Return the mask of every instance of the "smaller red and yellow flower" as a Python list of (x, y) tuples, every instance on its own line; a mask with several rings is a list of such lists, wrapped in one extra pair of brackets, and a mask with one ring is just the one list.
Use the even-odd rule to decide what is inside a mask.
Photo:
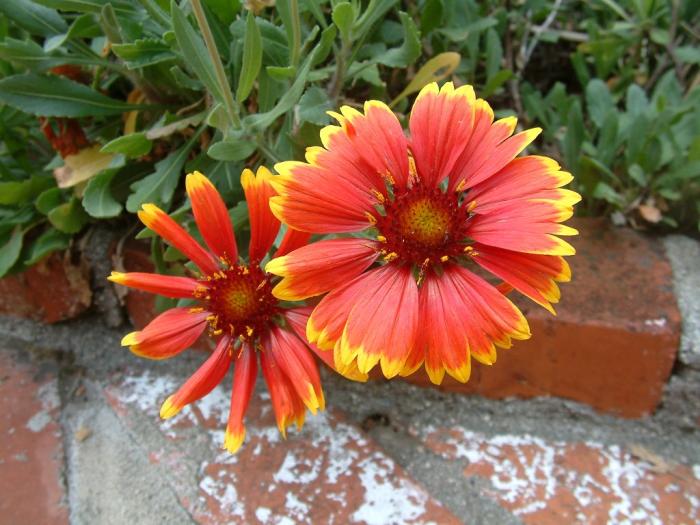
[[(573, 179), (554, 160), (539, 156), (517, 157), (542, 131), (534, 128), (514, 134), (517, 119), (510, 117), (497, 120), (487, 102), (477, 98), (471, 85), (456, 88), (449, 82), (440, 87), (433, 82), (421, 90), (410, 112), (408, 137), (395, 114), (381, 101), (367, 101), (362, 111), (346, 106), (331, 114), (339, 123), (321, 129), (322, 147), (307, 148), (306, 162), (283, 162), (274, 167), (280, 174), (271, 181), (278, 194), (270, 200), (270, 208), (281, 221), (297, 230), (338, 236), (299, 248), (266, 264), (266, 271), (283, 278), (272, 291), (279, 299), (298, 300), (325, 294), (311, 314), (307, 328), (307, 339), (325, 350), (332, 350), (338, 372), (354, 367), (365, 374), (378, 364), (387, 378), (412, 374), (423, 364), (432, 382), (440, 385), (446, 373), (462, 383), (470, 379), (471, 357), (488, 366), (496, 362), (496, 347), (509, 348), (514, 341), (530, 338), (530, 330), (523, 314), (502, 292), (514, 288), (551, 312), (560, 295), (557, 283), (569, 280), (571, 273), (564, 257), (575, 254), (572, 246), (559, 237), (578, 233), (562, 223), (571, 217), (580, 195), (563, 187)], [(487, 271), (503, 283), (495, 286), (480, 275)]]
[[(194, 240), (185, 230), (163, 211), (153, 204), (144, 204), (138, 215), (142, 222), (192, 261), (200, 269), (196, 275), (185, 277), (140, 273), (112, 273), (109, 279), (118, 284), (174, 298), (195, 300), (197, 306), (173, 308), (159, 315), (142, 330), (127, 334), (122, 341), (135, 355), (151, 359), (165, 359), (175, 356), (190, 346), (206, 331), (219, 340), (213, 353), (179, 390), (165, 400), (160, 411), (161, 418), (171, 418), (185, 406), (207, 395), (223, 379), (230, 367), (234, 365), (232, 396), (224, 446), (231, 454), (238, 450), (245, 437), (244, 416), (255, 384), (259, 365), (268, 386), (279, 430), (285, 437), (287, 427), (294, 423), (301, 429), (307, 409), (314, 413), (325, 408), (318, 368), (311, 350), (331, 365), (333, 361), (306, 341), (304, 332), (310, 311), (307, 307), (290, 308), (273, 297), (270, 276), (262, 270), (261, 263), (271, 249), (281, 224), (270, 212), (268, 201), (275, 193), (269, 182), (271, 173), (262, 166), (255, 175), (250, 169), (243, 172), (241, 179), (249, 210), (251, 234), (248, 263), (240, 258), (231, 221), (223, 200), (211, 182), (202, 173), (194, 172), (186, 177), (186, 189), (191, 201), (194, 218), (207, 249)], [(289, 228), (273, 257), (283, 255), (307, 243), (310, 235)], [(359, 372), (354, 377), (364, 379)]]

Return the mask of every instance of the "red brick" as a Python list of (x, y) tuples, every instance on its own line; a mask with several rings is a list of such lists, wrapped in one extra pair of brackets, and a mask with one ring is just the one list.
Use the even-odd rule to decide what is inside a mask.
[(62, 482), (63, 452), (61, 428), (58, 422), (59, 406), (56, 379), (52, 373), (29, 363), (20, 363), (9, 353), (1, 352), (0, 360), (0, 524), (68, 524), (68, 516), (65, 489)]
[[(474, 393), (496, 398), (551, 395), (564, 397), (588, 404), (598, 409), (627, 417), (639, 417), (653, 412), (660, 400), (675, 359), (680, 339), (680, 316), (672, 289), (672, 273), (660, 240), (626, 229), (611, 228), (601, 220), (579, 220), (577, 224), (581, 235), (571, 239), (578, 253), (569, 259), (573, 274), (572, 282), (562, 284), (562, 298), (555, 317), (536, 305), (517, 299), (529, 321), (533, 337), (527, 341), (516, 341), (512, 349), (499, 351), (497, 363), (491, 368), (474, 363), (471, 380), (465, 386), (447, 377), (441, 388), (450, 392)], [(409, 378), (413, 382), (426, 386), (431, 383), (423, 372)]]
[(72, 261), (68, 252), (52, 254), (24, 272), (0, 279), (0, 313), (47, 323), (54, 323), (76, 317), (90, 306), (92, 301), (92, 293), (89, 282), (89, 273), (87, 267), (82, 260), (77, 263)]
[(679, 524), (700, 522), (700, 465), (690, 466), (673, 464), (640, 447), (623, 448), (592, 443), (571, 443), (545, 440), (527, 435), (498, 435), (489, 437), (460, 428), (426, 430), (423, 437), (428, 448), (449, 460), (466, 459), (469, 463), (464, 472), (464, 476), (483, 478), (490, 482), (490, 487), (483, 490), (483, 495), (494, 500), (517, 516), (526, 524), (541, 525), (568, 523), (600, 524), (613, 523), (646, 524), (650, 523)]
[[(178, 385), (169, 378), (154, 379), (149, 373), (121, 378), (107, 390), (107, 396), (115, 411), (134, 432), (143, 431), (142, 417), (157, 427), (162, 439), (161, 444), (148, 452), (150, 463), (165, 465), (171, 483), (182, 504), (199, 524), (231, 523), (424, 523), (457, 524), (461, 522), (433, 499), (365, 434), (345, 419), (340, 411), (334, 410), (309, 418), (301, 434), (292, 430), (285, 441), (277, 431), (267, 393), (254, 394), (247, 416), (247, 439), (239, 453), (232, 456), (221, 449), (229, 403), (229, 394), (221, 385), (207, 398), (168, 421), (159, 421), (157, 415), (159, 404)], [(193, 481), (183, 465), (184, 460), (195, 456), (188, 447), (198, 447), (205, 443), (205, 460), (196, 470), (197, 495), (193, 497), (190, 492)]]

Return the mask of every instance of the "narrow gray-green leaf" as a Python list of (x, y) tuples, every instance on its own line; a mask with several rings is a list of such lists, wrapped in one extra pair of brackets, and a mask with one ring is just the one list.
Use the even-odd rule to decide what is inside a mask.
[(237, 161), (245, 159), (251, 155), (257, 148), (256, 144), (252, 142), (241, 140), (227, 140), (215, 143), (209, 148), (207, 152), (210, 157), (216, 160), (225, 161)]
[(149, 153), (152, 146), (152, 141), (147, 138), (145, 132), (137, 132), (122, 136), (117, 138), (109, 142), (102, 147), (100, 151), (107, 153), (119, 153), (131, 158), (140, 157)]
[(58, 34), (64, 33), (68, 27), (66, 23), (57, 11), (34, 3), (27, 0), (2, 0), (0, 3), (0, 13), (4, 13), (9, 18), (15, 21), (17, 25), (25, 29), (33, 35), (38, 35), (46, 37)]
[(153, 38), (146, 38), (137, 40), (131, 43), (113, 44), (111, 48), (114, 53), (124, 61), (129, 69), (134, 69), (148, 66), (177, 58), (172, 52), (167, 44), (161, 40)]
[(121, 212), (123, 208), (121, 203), (114, 198), (111, 191), (111, 183), (116, 174), (120, 171), (120, 168), (112, 168), (102, 171), (101, 173), (89, 180), (82, 199), (82, 204), (86, 212), (93, 217), (98, 218), (109, 218), (118, 216)]
[(155, 164), (155, 172), (138, 181), (131, 185), (133, 192), (127, 199), (126, 207), (129, 212), (135, 213), (144, 203), (151, 202), (162, 204), (169, 203), (180, 179), (183, 167), (189, 153), (201, 133), (201, 128), (188, 142), (179, 149), (173, 152), (167, 157)]
[(259, 73), (262, 62), (262, 43), (261, 34), (252, 11), (249, 11), (247, 16), (246, 25), (246, 30), (243, 48), (243, 54), (242, 63), (236, 95), (236, 100), (241, 103), (247, 98), (251, 91), (255, 81)]
[(220, 89), (216, 76), (213, 64), (203, 41), (199, 35), (192, 27), (182, 11), (173, 0), (171, 3), (171, 11), (173, 28), (177, 42), (183, 55), (185, 62), (214, 97), (218, 102), (224, 102), (224, 96)]
[(376, 58), (376, 62), (392, 67), (404, 67), (414, 63), (420, 55), (421, 51), (420, 33), (411, 17), (402, 11), (398, 12), (404, 31), (404, 43), (399, 47), (390, 49), (380, 55)]
[(147, 106), (130, 104), (108, 97), (84, 85), (63, 77), (53, 76), (44, 76), (32, 73), (12, 76), (0, 80), (0, 101), (27, 113), (40, 116), (71, 117), (101, 116), (118, 114), (133, 109), (142, 109)]

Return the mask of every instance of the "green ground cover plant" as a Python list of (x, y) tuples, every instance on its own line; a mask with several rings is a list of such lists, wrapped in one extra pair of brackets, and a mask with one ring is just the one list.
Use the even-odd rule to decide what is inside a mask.
[[(478, 95), (520, 117), (523, 127), (542, 126), (544, 134), (530, 150), (555, 157), (576, 176), (576, 188), (585, 198), (579, 212), (610, 217), (615, 223), (650, 229), (696, 231), (700, 226), (700, 0), (574, 1), (367, 0), (361, 1), (296, 0), (172, 0), (4, 0), (0, 4), (0, 276), (25, 269), (52, 251), (68, 248), (89, 225), (101, 220), (135, 225), (134, 212), (145, 202), (156, 202), (189, 228), (182, 173), (197, 170), (207, 174), (225, 197), (237, 230), (244, 233), (246, 211), (239, 179), (242, 168), (302, 157), (305, 147), (318, 143), (318, 130), (331, 121), (326, 112), (343, 104), (358, 105), (371, 97), (384, 100), (400, 113), (407, 112), (413, 95), (428, 82), (447, 78), (474, 85)], [(179, 254), (153, 240), (154, 261), (159, 266), (179, 260)]]

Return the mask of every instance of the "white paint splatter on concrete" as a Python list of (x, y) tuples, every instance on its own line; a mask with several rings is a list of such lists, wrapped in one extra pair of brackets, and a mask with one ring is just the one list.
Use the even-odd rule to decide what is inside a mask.
[[(618, 446), (608, 446), (592, 442), (574, 444), (558, 441), (549, 442), (531, 435), (498, 435), (490, 437), (461, 428), (445, 429), (425, 428), (422, 435), (444, 456), (450, 459), (463, 458), (469, 462), (472, 474), (487, 476), (494, 490), (490, 495), (501, 501), (515, 514), (523, 517), (548, 508), (555, 499), (567, 494), (574, 499), (586, 523), (586, 509), (597, 511), (607, 508), (606, 522), (610, 524), (662, 524), (658, 491), (670, 485), (658, 488), (653, 484), (654, 474), (644, 462), (637, 461), (630, 453)], [(700, 507), (692, 494), (682, 494), (690, 508), (690, 514), (700, 519)], [(700, 469), (696, 465), (692, 470), (699, 480)], [(583, 465), (576, 463), (576, 456), (579, 461), (590, 462)], [(666, 489), (666, 493), (679, 491)]]
[(360, 478), (365, 491), (365, 496), (362, 505), (352, 514), (352, 521), (369, 525), (401, 524), (413, 521), (425, 514), (426, 494), (405, 478), (398, 478), (394, 476), (396, 467), (393, 461), (381, 453), (375, 453), (359, 462)]

